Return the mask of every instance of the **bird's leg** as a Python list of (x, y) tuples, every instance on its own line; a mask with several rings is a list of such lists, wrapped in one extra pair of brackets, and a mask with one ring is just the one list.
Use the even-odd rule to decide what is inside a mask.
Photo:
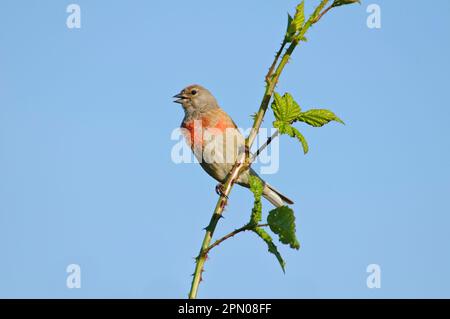
[[(220, 183), (218, 183), (215, 188), (216, 192), (219, 196), (223, 197), (221, 204), (221, 208), (224, 209), (228, 202), (228, 197), (224, 192), (224, 185)], [(222, 215), (219, 217), (223, 217)]]

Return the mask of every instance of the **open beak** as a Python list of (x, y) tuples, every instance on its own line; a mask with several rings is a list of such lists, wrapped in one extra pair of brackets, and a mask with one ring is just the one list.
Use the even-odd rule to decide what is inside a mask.
[(182, 104), (183, 102), (187, 97), (181, 93), (178, 94), (173, 96), (173, 98), (176, 98), (176, 100), (172, 102)]

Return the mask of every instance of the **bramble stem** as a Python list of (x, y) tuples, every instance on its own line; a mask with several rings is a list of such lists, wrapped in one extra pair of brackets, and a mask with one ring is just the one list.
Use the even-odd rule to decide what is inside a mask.
[(244, 226), (233, 231), (217, 240), (206, 249), (205, 253), (209, 253), (213, 248), (219, 245), (224, 241), (232, 237), (241, 232), (252, 230), (258, 227), (266, 227), (270, 225), (266, 224), (262, 224), (254, 225), (248, 224)]
[[(277, 53), (273, 62), (266, 76), (266, 88), (258, 111), (255, 117), (251, 132), (247, 138), (245, 147), (246, 152), (239, 157), (230, 172), (223, 186), (222, 193), (219, 198), (216, 205), (212, 216), (206, 230), (199, 254), (196, 259), (196, 265), (190, 291), (188, 295), (190, 299), (196, 299), (199, 285), (202, 279), (202, 275), (208, 252), (212, 248), (210, 244), (218, 222), (221, 217), (227, 202), (228, 197), (234, 184), (237, 180), (242, 171), (248, 168), (255, 157), (249, 157), (249, 151), (260, 129), (267, 109), (281, 74), (295, 49), (311, 26), (320, 20), (323, 15), (332, 8), (328, 8), (322, 12), (323, 9), (330, 0), (322, 0), (308, 20), (290, 44), (283, 54), (282, 53), (287, 43), (286, 38), (283, 41), (280, 49)], [(233, 236), (231, 232), (228, 237), (223, 239), (221, 242)], [(281, 56), (280, 62), (278, 62)]]
[(268, 73), (266, 76), (266, 83), (268, 84), (270, 81), (275, 67), (278, 61), (278, 60), (282, 53), (287, 43), (286, 38), (285, 38), (282, 43), (280, 48), (277, 53), (276, 52), (275, 58), (270, 68), (269, 69)]

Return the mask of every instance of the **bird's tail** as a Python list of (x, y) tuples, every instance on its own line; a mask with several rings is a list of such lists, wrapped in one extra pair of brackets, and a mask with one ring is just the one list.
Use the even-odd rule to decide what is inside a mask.
[(283, 206), (287, 204), (294, 204), (294, 202), (290, 199), (275, 189), (270, 185), (266, 183), (265, 183), (262, 196), (265, 198), (276, 207), (279, 207)]

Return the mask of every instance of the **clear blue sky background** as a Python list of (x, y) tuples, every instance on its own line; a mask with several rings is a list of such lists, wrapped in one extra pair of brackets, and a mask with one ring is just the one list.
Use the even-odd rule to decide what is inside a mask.
[[(217, 198), (213, 190), (216, 183), (195, 164), (175, 165), (171, 160), (171, 133), (183, 117), (181, 108), (170, 97), (186, 85), (195, 82), (208, 87), (241, 127), (251, 126), (250, 115), (257, 109), (264, 88), (263, 77), (285, 30), (286, 12), (294, 10), (297, 1), (136, 1), (77, 1), (82, 11), (82, 29), (70, 31), (65, 25), (69, 1), (0, 1), (0, 297), (187, 297), (196, 254)], [(280, 82), (279, 91), (290, 91), (304, 108), (329, 107), (345, 120), (346, 126), (333, 124), (321, 129), (303, 128), (310, 145), (310, 153), (304, 157), (296, 141), (282, 137), (280, 171), (265, 178), (296, 201), (297, 231), (302, 247), (298, 252), (279, 246), (288, 264), (285, 276), (262, 242), (250, 232), (228, 241), (210, 255), (198, 297), (450, 297), (450, 124), (449, 84), (450, 80), (450, 2), (446, 0), (427, 2), (376, 0), (382, 10), (382, 29), (376, 30), (366, 28), (367, 4), (337, 9), (311, 30), (308, 42), (296, 52)], [(236, 188), (217, 233), (222, 235), (247, 221), (252, 202), (249, 191)], [(82, 289), (66, 289), (66, 265), (75, 263), (82, 267)], [(367, 264), (378, 263), (382, 268), (381, 289), (366, 288)], [(270, 116), (264, 124), (270, 126)]]

